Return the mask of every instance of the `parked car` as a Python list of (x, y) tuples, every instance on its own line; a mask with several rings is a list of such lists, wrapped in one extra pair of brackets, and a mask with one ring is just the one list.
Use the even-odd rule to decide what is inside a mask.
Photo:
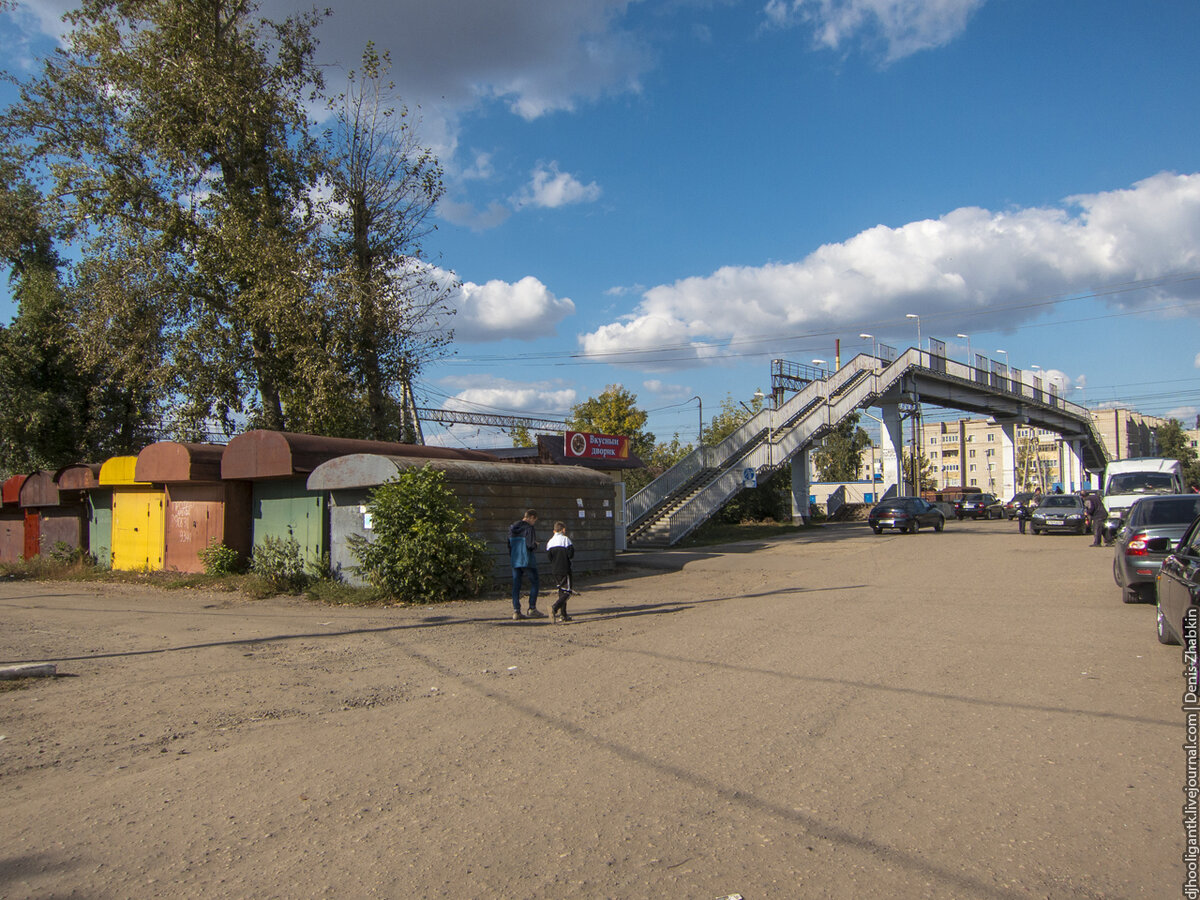
[(1146, 497), (1137, 500), (1129, 509), (1123, 526), (1116, 536), (1113, 569), (1114, 580), (1122, 589), (1124, 602), (1153, 601), (1155, 591), (1155, 582), (1164, 558), (1171, 553), (1190, 525), (1200, 514), (1200, 494), (1172, 494)]
[(998, 500), (994, 495), (987, 493), (980, 494), (967, 495), (954, 502), (954, 514), (960, 520), (969, 517), (973, 519), (999, 517), (1003, 514)]
[(882, 500), (871, 509), (868, 519), (869, 524), (876, 534), (880, 534), (884, 528), (893, 528), (915, 534), (921, 527), (933, 527), (935, 531), (942, 532), (945, 522), (945, 516), (939, 509), (923, 499), (914, 497), (899, 497)]
[(1003, 504), (1004, 515), (1010, 520), (1017, 518), (1023, 510), (1028, 516), (1036, 506), (1033, 502), (1035, 494), (1031, 492), (1019, 492), (1014, 495), (1012, 499)]
[(1200, 517), (1191, 523), (1174, 549), (1162, 562), (1156, 584), (1157, 606), (1157, 631), (1159, 641), (1164, 644), (1183, 644), (1186, 637), (1190, 637), (1194, 648), (1194, 633), (1189, 635), (1188, 619), (1194, 625), (1197, 612), (1193, 609), (1200, 604)]
[(1079, 534), (1087, 533), (1088, 521), (1081, 496), (1075, 494), (1052, 494), (1044, 497), (1031, 517), (1030, 526), (1034, 535), (1053, 532), (1067, 532)]

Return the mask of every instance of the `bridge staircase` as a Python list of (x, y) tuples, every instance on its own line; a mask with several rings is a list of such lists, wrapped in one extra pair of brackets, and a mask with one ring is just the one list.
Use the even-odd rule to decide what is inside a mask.
[(1027, 385), (1007, 380), (998, 385), (978, 383), (981, 371), (911, 348), (891, 362), (861, 353), (829, 376), (809, 383), (776, 409), (763, 409), (715, 446), (698, 448), (626, 502), (627, 546), (634, 549), (673, 545), (702, 524), (745, 488), (749, 471), (763, 482), (858, 409), (909, 397), (937, 388), (942, 403), (973, 411), (1019, 410), (1025, 423), (1075, 432), (1084, 439), (1085, 456), (1103, 467), (1104, 449), (1087, 409), (1065, 402), (1052, 394), (1037, 394)]

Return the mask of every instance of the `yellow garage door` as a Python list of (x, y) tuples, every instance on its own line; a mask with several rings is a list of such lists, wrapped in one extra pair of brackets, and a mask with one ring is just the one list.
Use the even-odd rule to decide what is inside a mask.
[(152, 571), (163, 569), (164, 537), (164, 492), (160, 490), (114, 487), (112, 505), (112, 569), (124, 570)]

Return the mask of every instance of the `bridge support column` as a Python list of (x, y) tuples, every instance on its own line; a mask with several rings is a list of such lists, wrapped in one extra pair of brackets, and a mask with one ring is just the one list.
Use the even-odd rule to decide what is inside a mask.
[(1064, 452), (1067, 459), (1070, 473), (1070, 485), (1064, 485), (1064, 491), (1072, 492), (1080, 490), (1088, 476), (1084, 469), (1082, 459), (1082, 441), (1077, 439), (1069, 442), (1064, 442)]
[(791, 494), (792, 520), (793, 524), (808, 523), (810, 516), (810, 497), (811, 489), (810, 466), (811, 447), (806, 447), (794, 455), (791, 460)]
[(1002, 501), (1012, 496), (1017, 491), (1017, 467), (1015, 434), (1016, 426), (1012, 424), (1002, 424), (1001, 429), (1001, 439), (1000, 482), (995, 491), (996, 496)]
[(882, 462), (882, 482), (878, 483), (879, 497), (890, 497), (907, 493), (901, 486), (901, 455), (904, 442), (899, 407), (896, 403), (881, 407), (881, 419), (880, 442)]

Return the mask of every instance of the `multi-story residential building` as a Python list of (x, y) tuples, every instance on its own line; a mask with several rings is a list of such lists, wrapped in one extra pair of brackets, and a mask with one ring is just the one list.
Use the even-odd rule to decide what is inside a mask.
[(1160, 417), (1144, 415), (1124, 408), (1092, 409), (1091, 414), (1096, 427), (1103, 440), (1110, 459), (1116, 460), (1132, 458), (1157, 456), (1159, 451), (1155, 429), (1167, 424), (1168, 420)]
[[(937, 488), (972, 487), (1007, 498), (1019, 490), (1050, 489), (1064, 482), (1063, 473), (1066, 469), (1061, 439), (1054, 432), (1022, 426), (1012, 429), (1012, 451), (1005, 439), (1003, 426), (981, 419), (960, 419), (948, 421), (923, 423), (921, 430), (922, 451), (929, 462)], [(1011, 461), (1004, 459), (1006, 451), (1013, 457)]]

